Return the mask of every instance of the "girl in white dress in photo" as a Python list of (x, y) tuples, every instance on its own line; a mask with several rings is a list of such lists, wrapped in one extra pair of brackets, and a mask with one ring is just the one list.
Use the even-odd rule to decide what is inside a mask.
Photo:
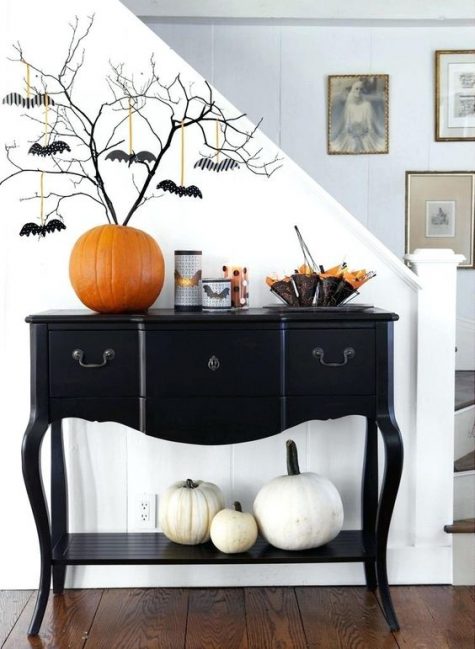
[(359, 77), (354, 80), (348, 90), (348, 78), (330, 78), (331, 81), (344, 79), (345, 87), (333, 97), (331, 92), (332, 88), (330, 84), (330, 102), (329, 153), (354, 154), (377, 153), (387, 153), (387, 132), (384, 89), (375, 77), (371, 78), (366, 83), (364, 78)]

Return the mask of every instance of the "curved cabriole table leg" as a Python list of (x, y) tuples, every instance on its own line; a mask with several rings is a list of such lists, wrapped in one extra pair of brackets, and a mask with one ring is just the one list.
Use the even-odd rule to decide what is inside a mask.
[(377, 423), (383, 438), (385, 449), (385, 467), (378, 509), (376, 525), (376, 567), (379, 590), (382, 604), (386, 619), (392, 631), (396, 631), (400, 628), (392, 602), (388, 584), (386, 560), (386, 549), (389, 527), (401, 477), (403, 462), (403, 447), (401, 435), (393, 416), (388, 415), (378, 418)]
[[(362, 526), (365, 539), (370, 539), (372, 544), (375, 536), (378, 501), (378, 432), (376, 422), (374, 419), (367, 418), (366, 431), (366, 436), (365, 455), (362, 486)], [(375, 591), (377, 587), (377, 583), (375, 559), (371, 559), (364, 562), (366, 584), (369, 591)]]
[(41, 475), (41, 460), (40, 455), (42, 442), (48, 426), (48, 422), (40, 419), (32, 417), (24, 434), (22, 450), (22, 468), (25, 485), (36, 525), (39, 541), (41, 562), (40, 579), (36, 604), (31, 623), (28, 631), (28, 635), (37, 635), (39, 631), (44, 614), (49, 595), (51, 579), (51, 542), (48, 510)]
[[(64, 451), (62, 427), (62, 421), (58, 420), (51, 423), (51, 543), (52, 549), (68, 531), (68, 517), (67, 486), (66, 467), (64, 455)], [(53, 564), (52, 569), (53, 593), (58, 594), (63, 593), (66, 573), (66, 565), (57, 564)]]

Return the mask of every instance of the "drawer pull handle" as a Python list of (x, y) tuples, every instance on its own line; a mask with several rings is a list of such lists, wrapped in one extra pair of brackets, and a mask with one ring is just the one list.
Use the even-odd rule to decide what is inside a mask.
[(220, 366), (220, 362), (218, 358), (214, 355), (209, 358), (208, 364), (208, 368), (213, 372), (218, 370)]
[(326, 362), (324, 359), (324, 355), (325, 353), (323, 349), (319, 347), (313, 349), (312, 353), (315, 359), (316, 359), (323, 365), (329, 367), (341, 367), (346, 365), (350, 359), (354, 358), (356, 354), (355, 350), (351, 347), (345, 348), (343, 351), (344, 360), (341, 362)]
[(113, 360), (115, 356), (115, 351), (112, 349), (106, 349), (103, 353), (103, 362), (95, 364), (95, 363), (83, 363), (84, 351), (80, 349), (77, 349), (72, 352), (73, 359), (78, 361), (80, 366), (84, 368), (99, 368), (103, 367), (107, 365), (108, 361)]

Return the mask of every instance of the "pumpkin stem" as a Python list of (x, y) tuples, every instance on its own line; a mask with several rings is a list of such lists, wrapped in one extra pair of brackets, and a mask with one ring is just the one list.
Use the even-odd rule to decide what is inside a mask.
[(184, 487), (187, 488), (193, 489), (198, 487), (199, 485), (191, 480), (192, 479), (187, 479), (185, 482), (185, 483)]
[(242, 512), (242, 507), (239, 501), (236, 501), (233, 503), (235, 511), (240, 512)]
[(296, 445), (293, 440), (287, 440), (286, 444), (287, 450), (287, 469), (288, 475), (299, 475), (300, 471), (298, 461), (298, 453)]

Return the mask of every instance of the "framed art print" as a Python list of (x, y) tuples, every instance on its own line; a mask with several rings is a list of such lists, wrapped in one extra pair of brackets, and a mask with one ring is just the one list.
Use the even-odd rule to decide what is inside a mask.
[(328, 154), (379, 154), (388, 153), (388, 146), (389, 138), (388, 113), (389, 79), (388, 75), (337, 75), (328, 77)]
[(435, 141), (475, 141), (475, 50), (442, 50), (435, 53)]
[(460, 267), (475, 268), (474, 252), (475, 238), (474, 228), (475, 214), (475, 172), (417, 172), (407, 171), (406, 176), (406, 238), (405, 253), (411, 253), (418, 248), (447, 248), (465, 256), (465, 261)]

